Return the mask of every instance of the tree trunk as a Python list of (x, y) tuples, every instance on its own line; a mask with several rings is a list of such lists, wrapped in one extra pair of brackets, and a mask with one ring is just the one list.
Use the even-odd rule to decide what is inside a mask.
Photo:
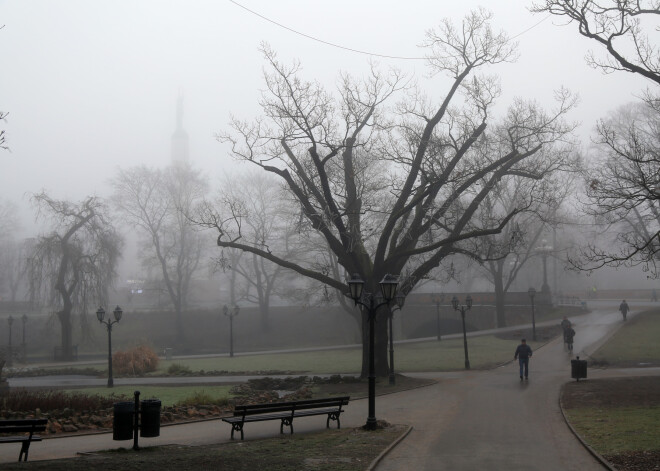
[(175, 317), (176, 333), (176, 341), (179, 346), (183, 345), (185, 338), (183, 321), (182, 306), (178, 301), (175, 305), (175, 313), (176, 319)]
[[(389, 372), (388, 355), (388, 325), (387, 321), (389, 313), (389, 308), (385, 306), (379, 308), (375, 318), (374, 326), (375, 328), (375, 347), (374, 351), (375, 367), (375, 376), (382, 377), (388, 376)], [(367, 378), (369, 375), (369, 318), (367, 310), (363, 308), (362, 313), (362, 359), (361, 378)]]
[(267, 300), (260, 300), (259, 307), (260, 320), (261, 330), (264, 332), (270, 332), (271, 328), (269, 320), (269, 305)]
[(63, 309), (57, 313), (58, 318), (61, 326), (61, 360), (68, 361), (74, 360), (73, 350), (72, 333), (71, 309)]
[(504, 291), (503, 282), (501, 276), (494, 276), (495, 296), (496, 313), (497, 323), (497, 327), (501, 328), (506, 326), (505, 305), (505, 300), (506, 292)]

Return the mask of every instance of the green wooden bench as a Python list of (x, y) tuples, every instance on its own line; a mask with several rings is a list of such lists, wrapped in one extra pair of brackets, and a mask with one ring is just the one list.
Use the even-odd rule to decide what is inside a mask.
[(244, 437), (243, 428), (245, 423), (252, 422), (274, 420), (280, 420), (280, 433), (284, 433), (284, 427), (289, 426), (291, 435), (293, 431), (293, 418), (320, 415), (327, 415), (326, 425), (328, 429), (331, 421), (337, 421), (337, 428), (340, 428), (340, 415), (343, 411), (342, 407), (348, 404), (350, 396), (341, 397), (314, 399), (287, 402), (244, 405), (236, 406), (231, 417), (222, 418), (222, 420), (232, 425), (231, 438), (233, 440), (235, 431), (240, 431), (242, 441)]
[(45, 432), (48, 419), (15, 419), (13, 420), (0, 420), (0, 443), (22, 443), (18, 461), (27, 461), (30, 444), (34, 441), (42, 441), (41, 437), (34, 433)]

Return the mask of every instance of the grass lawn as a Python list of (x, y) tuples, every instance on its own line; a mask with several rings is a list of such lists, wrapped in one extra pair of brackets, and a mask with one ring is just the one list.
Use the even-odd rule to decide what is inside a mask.
[[(361, 365), (361, 349), (350, 349), (279, 354), (205, 358), (197, 359), (177, 359), (160, 361), (156, 374), (165, 374), (172, 363), (190, 368), (193, 373), (203, 370), (207, 372), (212, 371), (233, 373), (266, 372), (290, 372), (294, 374), (314, 375), (323, 374), (359, 374)], [(399, 372), (440, 371), (463, 370), (464, 364), (463, 339), (445, 340), (394, 345), (394, 358), (395, 370)], [(511, 360), (519, 340), (507, 340), (491, 336), (468, 338), (469, 359), (473, 369), (485, 369)], [(538, 347), (541, 343), (530, 342), (532, 348)]]
[[(654, 469), (660, 461), (660, 376), (639, 376), (566, 383), (561, 399), (568, 419), (585, 441), (619, 469)], [(617, 333), (592, 355), (591, 363), (610, 367), (649, 366), (660, 366), (660, 311), (654, 310), (642, 313), (628, 320)]]
[(230, 396), (229, 392), (232, 386), (228, 385), (172, 386), (155, 386), (141, 385), (139, 386), (115, 386), (111, 388), (104, 387), (92, 388), (67, 389), (66, 392), (71, 393), (94, 395), (98, 395), (108, 397), (124, 397), (124, 400), (132, 400), (134, 397), (134, 391), (140, 390), (140, 400), (147, 399), (156, 398), (160, 399), (163, 406), (171, 406), (183, 403), (188, 403), (195, 404), (199, 403), (196, 399), (204, 398), (206, 404), (224, 403)]
[(92, 454), (69, 459), (3, 464), (3, 470), (9, 471), (26, 469), (56, 471), (98, 471), (131, 470), (142, 471), (175, 469), (179, 471), (220, 470), (250, 471), (257, 470), (282, 471), (297, 470), (336, 471), (364, 471), (376, 457), (405, 431), (404, 426), (392, 426), (369, 433), (360, 429), (335, 429), (317, 433), (286, 435), (280, 437), (203, 446), (183, 446), (175, 445), (143, 448), (139, 451), (127, 450), (117, 450)]
[(639, 407), (599, 408), (583, 408), (572, 410), (569, 414), (571, 423), (587, 440), (592, 447), (604, 454), (618, 454), (624, 452), (643, 450), (660, 450), (660, 405), (643, 408)]
[(624, 326), (605, 344), (592, 355), (593, 363), (610, 366), (660, 366), (660, 317), (660, 311), (655, 310), (642, 313), (628, 320)]

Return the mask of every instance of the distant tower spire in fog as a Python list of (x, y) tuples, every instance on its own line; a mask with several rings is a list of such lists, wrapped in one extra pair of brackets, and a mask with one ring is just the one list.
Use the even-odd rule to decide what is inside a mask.
[(171, 158), (173, 163), (182, 162), (188, 162), (189, 158), (189, 140), (188, 135), (183, 128), (183, 94), (180, 89), (177, 101), (176, 124), (176, 128), (172, 136), (171, 153)]

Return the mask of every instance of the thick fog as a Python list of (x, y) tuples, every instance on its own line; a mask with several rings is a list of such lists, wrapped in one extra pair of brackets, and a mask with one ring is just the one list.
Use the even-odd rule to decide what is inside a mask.
[[(188, 134), (190, 161), (208, 175), (214, 190), (225, 176), (242, 168), (228, 157), (228, 147), (215, 141), (214, 134), (225, 129), (231, 114), (248, 119), (257, 116), (264, 61), (258, 47), (266, 41), (286, 64), (299, 59), (305, 76), (332, 88), (342, 71), (359, 76), (368, 72), (370, 61), (384, 67), (398, 67), (421, 83), (430, 83), (420, 47), (426, 30), (437, 26), (444, 16), (458, 21), (471, 9), (485, 2), (386, 1), (307, 3), (296, 1), (140, 1), (8, 0), (0, 3), (0, 111), (9, 112), (3, 126), (9, 151), (0, 150), (0, 199), (15, 202), (21, 209), (22, 236), (33, 236), (36, 230), (26, 195), (45, 189), (55, 198), (77, 200), (89, 195), (109, 196), (108, 181), (118, 169), (142, 163), (156, 167), (170, 164), (172, 134), (176, 127), (177, 98), (183, 96), (183, 127)], [(562, 86), (580, 95), (580, 106), (568, 117), (581, 123), (577, 131), (587, 149), (589, 136), (597, 120), (619, 106), (633, 100), (647, 85), (642, 78), (624, 72), (606, 75), (585, 65), (584, 56), (597, 45), (581, 37), (574, 26), (561, 25), (561, 20), (528, 12), (531, 1), (486, 2), (494, 14), (494, 24), (519, 42), (519, 58), (515, 63), (494, 65), (488, 71), (501, 77), (503, 93), (496, 110), (504, 110), (517, 95), (550, 105), (554, 90)], [(426, 93), (440, 96), (445, 90), (425, 85)], [(645, 283), (645, 275), (638, 272), (635, 282)], [(602, 273), (595, 276), (610, 280)]]

